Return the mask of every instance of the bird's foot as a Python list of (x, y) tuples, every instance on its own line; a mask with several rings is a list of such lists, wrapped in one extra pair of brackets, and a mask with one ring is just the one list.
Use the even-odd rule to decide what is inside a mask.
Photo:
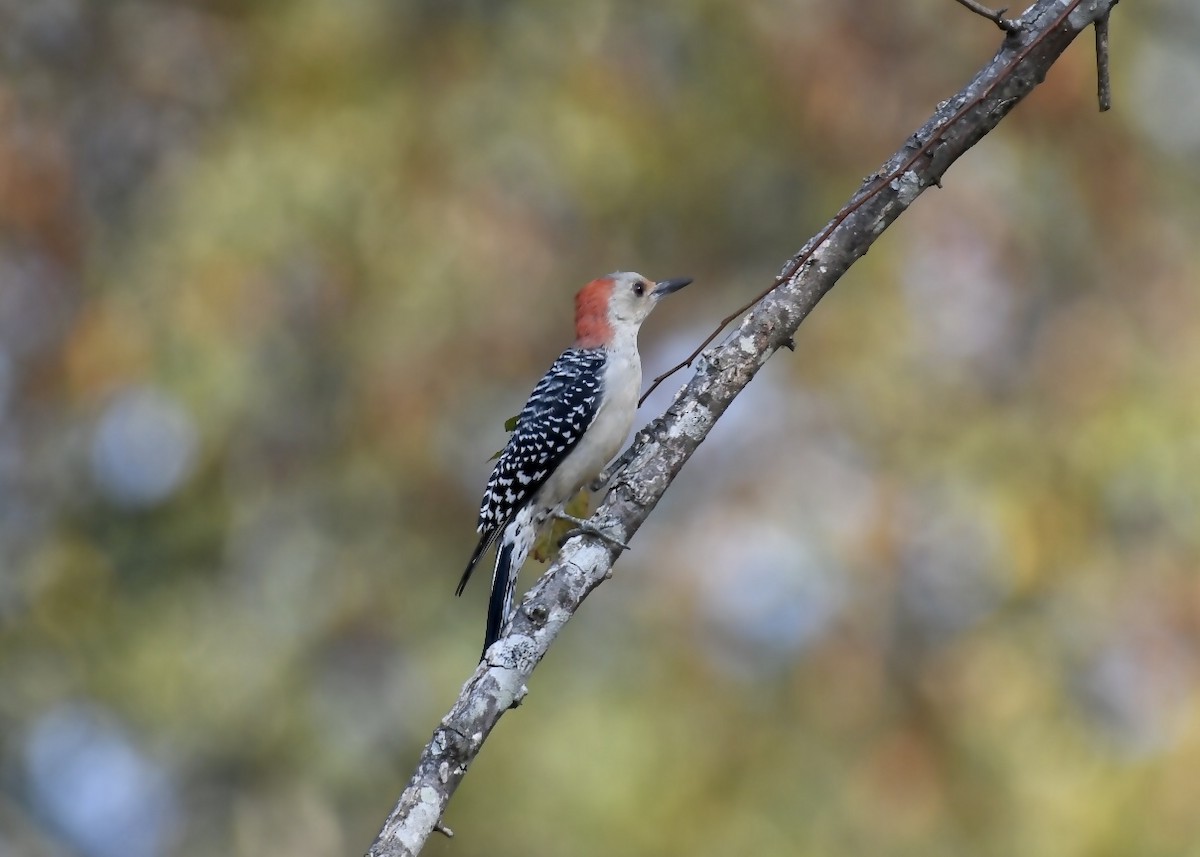
[(569, 531), (560, 541), (560, 547), (568, 540), (577, 535), (584, 534), (594, 536), (621, 550), (630, 550), (629, 546), (625, 543), (589, 522), (563, 512), (556, 512), (554, 517), (574, 524), (575, 528)]

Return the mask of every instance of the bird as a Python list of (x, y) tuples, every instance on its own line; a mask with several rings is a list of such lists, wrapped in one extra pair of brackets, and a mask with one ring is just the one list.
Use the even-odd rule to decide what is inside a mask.
[(516, 578), (544, 524), (553, 517), (570, 521), (580, 530), (623, 548), (627, 546), (598, 529), (564, 512), (563, 507), (614, 458), (627, 438), (637, 409), (641, 385), (641, 361), (636, 338), (642, 324), (661, 299), (693, 282), (689, 277), (655, 281), (635, 272), (615, 272), (588, 282), (575, 296), (575, 337), (573, 345), (562, 352), (534, 388), (516, 420), (515, 428), (499, 457), (483, 492), (477, 527), (480, 538), (455, 592), (461, 596), (477, 564), (490, 547), (497, 546), (481, 661), (500, 636), (511, 615)]

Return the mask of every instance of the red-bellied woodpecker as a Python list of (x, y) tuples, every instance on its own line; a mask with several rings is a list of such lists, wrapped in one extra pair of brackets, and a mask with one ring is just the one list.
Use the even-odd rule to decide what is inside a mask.
[(490, 477), (483, 496), (477, 529), (481, 537), (455, 592), (460, 596), (481, 556), (498, 539), (483, 653), (498, 639), (510, 613), (517, 575), (535, 542), (540, 528), (551, 517), (566, 518), (585, 531), (623, 547), (613, 538), (563, 513), (563, 506), (615, 456), (628, 435), (637, 407), (641, 384), (641, 362), (636, 341), (640, 326), (661, 298), (691, 283), (690, 277), (654, 282), (637, 273), (619, 272), (589, 282), (576, 296), (575, 343), (560, 355), (536, 386), (517, 419), (517, 424)]

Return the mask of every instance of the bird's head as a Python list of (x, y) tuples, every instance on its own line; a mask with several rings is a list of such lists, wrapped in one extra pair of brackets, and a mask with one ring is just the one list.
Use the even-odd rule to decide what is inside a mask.
[(636, 331), (661, 298), (682, 288), (692, 282), (691, 278), (683, 278), (655, 281), (635, 272), (616, 272), (592, 281), (582, 288), (576, 296), (576, 346), (581, 347), (599, 347), (608, 345), (616, 331), (631, 328)]

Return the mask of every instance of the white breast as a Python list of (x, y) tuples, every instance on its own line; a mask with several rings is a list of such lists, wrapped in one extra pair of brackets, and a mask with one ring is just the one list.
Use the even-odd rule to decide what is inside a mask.
[(636, 348), (611, 350), (604, 371), (604, 391), (602, 403), (591, 425), (580, 441), (541, 489), (536, 502), (540, 508), (549, 510), (557, 508), (569, 500), (588, 482), (595, 478), (607, 463), (613, 459), (621, 449), (629, 434), (636, 411), (641, 384), (641, 364)]

